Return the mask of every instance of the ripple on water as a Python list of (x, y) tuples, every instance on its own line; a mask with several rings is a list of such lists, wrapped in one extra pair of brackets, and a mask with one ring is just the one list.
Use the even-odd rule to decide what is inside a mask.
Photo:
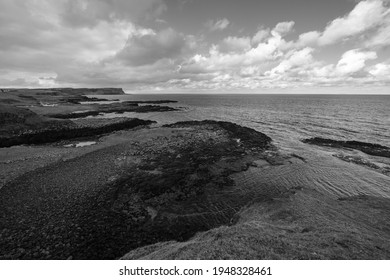
[(261, 187), (269, 190), (274, 189), (281, 191), (293, 188), (304, 188), (315, 189), (334, 198), (359, 195), (366, 195), (390, 198), (390, 177), (356, 164), (345, 162), (326, 154), (312, 153), (310, 157), (306, 153), (307, 162), (299, 161), (295, 161), (290, 164), (286, 164), (278, 166), (252, 167), (246, 171), (232, 176), (236, 184), (249, 189)]

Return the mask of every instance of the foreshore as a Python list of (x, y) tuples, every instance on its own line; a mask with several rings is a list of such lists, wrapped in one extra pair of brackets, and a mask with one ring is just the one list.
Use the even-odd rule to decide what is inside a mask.
[[(146, 111), (170, 112), (177, 109), (169, 106), (172, 100), (150, 102), (136, 101), (123, 104), (81, 104), (86, 101), (84, 94), (95, 92), (102, 94), (119, 93), (121, 89), (97, 90), (54, 89), (50, 91), (42, 90), (9, 92), (1, 97), (8, 102), (0, 107), (1, 126), (0, 174), (0, 259), (257, 259), (388, 259), (390, 255), (390, 199), (366, 196), (359, 196), (337, 199), (322, 194), (308, 186), (285, 186), (259, 183), (256, 178), (287, 165), (304, 165), (306, 159), (294, 154), (282, 153), (267, 135), (255, 130), (228, 122), (220, 122), (211, 120), (182, 122), (161, 126), (151, 121), (124, 118), (96, 119), (84, 117), (107, 112), (137, 112), (136, 106)], [(89, 142), (86, 146), (76, 146), (81, 142)]]

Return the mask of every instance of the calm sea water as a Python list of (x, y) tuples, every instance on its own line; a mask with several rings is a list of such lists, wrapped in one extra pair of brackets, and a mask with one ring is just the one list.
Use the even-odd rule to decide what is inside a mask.
[[(339, 196), (363, 194), (390, 197), (390, 177), (375, 170), (359, 165), (337, 159), (332, 155), (339, 154), (357, 156), (385, 168), (390, 168), (390, 159), (369, 156), (360, 152), (319, 147), (304, 144), (299, 140), (311, 137), (321, 137), (342, 140), (356, 140), (390, 146), (390, 95), (258, 95), (235, 94), (223, 95), (168, 94), (151, 95), (137, 95), (113, 96), (104, 98), (118, 98), (122, 100), (157, 100), (166, 99), (180, 101), (176, 104), (166, 104), (170, 106), (180, 107), (181, 111), (138, 114), (132, 113), (124, 114), (130, 117), (135, 117), (154, 120), (161, 124), (187, 120), (200, 120), (209, 119), (229, 121), (255, 129), (264, 133), (271, 137), (276, 145), (284, 152), (297, 154), (307, 159), (306, 163), (278, 167), (261, 173), (252, 170), (251, 177), (259, 176), (251, 181), (264, 184), (279, 184), (311, 187), (334, 196)], [(104, 117), (114, 117), (119, 115), (109, 114)]]
[(177, 94), (165, 95), (142, 95), (115, 96), (111, 98), (119, 98), (123, 100), (153, 100), (166, 99), (180, 101), (175, 107), (185, 107), (184, 111), (169, 117), (166, 113), (148, 114), (156, 117), (156, 121), (168, 122), (172, 119), (211, 119), (232, 121), (236, 123), (257, 129), (267, 134), (275, 140), (283, 141), (287, 138), (297, 139), (317, 136), (336, 139), (357, 140), (376, 143), (390, 146), (390, 95), (290, 95), (252, 95), (242, 94), (216, 95)]

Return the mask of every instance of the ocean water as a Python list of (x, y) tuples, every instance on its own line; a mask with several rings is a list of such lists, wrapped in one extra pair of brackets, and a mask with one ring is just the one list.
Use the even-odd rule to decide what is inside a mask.
[[(265, 133), (273, 139), (274, 143), (282, 152), (299, 155), (306, 159), (306, 162), (267, 170), (267, 173), (250, 170), (251, 176), (258, 176), (255, 181), (265, 184), (284, 184), (288, 186), (294, 185), (314, 188), (330, 195), (339, 197), (343, 196), (365, 194), (390, 198), (390, 173), (385, 172), (390, 166), (390, 159), (379, 157), (370, 156), (358, 151), (351, 150), (312, 146), (301, 142), (303, 138), (318, 137), (329, 138), (339, 140), (354, 140), (390, 146), (390, 95), (259, 95), (233, 94), (223, 95), (169, 94), (143, 95), (101, 96), (105, 98), (128, 100), (159, 100), (163, 99), (178, 100), (177, 104), (166, 104), (170, 106), (179, 107), (181, 111), (137, 114), (133, 113), (127, 113), (121, 116), (135, 117), (154, 120), (161, 124), (169, 123), (186, 120), (199, 120), (210, 119), (228, 121), (252, 128)], [(333, 155), (344, 155), (357, 157), (381, 167), (376, 169), (338, 159)], [(103, 117), (115, 117), (120, 115), (108, 114)]]

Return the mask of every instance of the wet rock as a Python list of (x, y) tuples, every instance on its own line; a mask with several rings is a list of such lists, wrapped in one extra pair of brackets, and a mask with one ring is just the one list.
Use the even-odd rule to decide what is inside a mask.
[(377, 156), (386, 157), (390, 158), (390, 148), (388, 147), (377, 144), (363, 142), (357, 141), (345, 141), (329, 139), (317, 137), (302, 140), (302, 142), (314, 145), (331, 147), (336, 148), (347, 148), (352, 149), (359, 150), (367, 154)]

